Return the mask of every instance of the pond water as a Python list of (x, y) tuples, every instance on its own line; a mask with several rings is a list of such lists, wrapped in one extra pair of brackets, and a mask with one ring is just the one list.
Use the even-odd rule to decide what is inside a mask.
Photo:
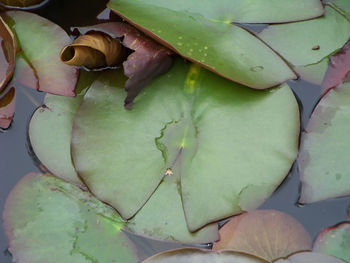
[[(17, 94), (16, 116), (9, 130), (0, 132), (0, 211), (3, 211), (4, 203), (9, 192), (24, 175), (30, 172), (39, 172), (38, 162), (30, 149), (27, 133), (29, 120), (33, 112), (43, 101), (44, 94), (24, 87), (18, 87)], [(276, 191), (260, 208), (265, 209), (276, 209), (288, 213), (301, 222), (314, 239), (321, 229), (337, 224), (347, 219), (347, 214), (350, 203), (350, 197), (340, 198), (303, 206), (296, 204), (299, 197), (300, 182), (297, 167), (295, 164), (290, 173), (281, 186)], [(49, 4), (35, 12), (58, 24), (69, 32), (71, 26), (80, 26), (92, 24), (97, 22), (96, 16), (105, 9), (106, 0), (52, 0)], [(321, 88), (303, 81), (288, 81), (298, 99), (302, 116), (302, 129), (306, 126), (313, 109), (320, 98)], [(130, 234), (131, 239), (138, 248), (139, 256), (143, 259), (160, 251), (184, 246), (186, 245), (154, 241)], [(0, 263), (12, 263), (11, 256), (7, 250), (8, 242), (4, 230), (0, 227)], [(108, 16), (109, 12), (104, 12), (100, 17)], [(261, 30), (259, 26), (251, 30)]]

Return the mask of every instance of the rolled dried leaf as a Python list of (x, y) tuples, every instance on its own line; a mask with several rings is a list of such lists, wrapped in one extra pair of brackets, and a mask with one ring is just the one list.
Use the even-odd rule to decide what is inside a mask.
[(80, 36), (70, 45), (63, 48), (60, 55), (62, 61), (66, 64), (76, 66), (83, 66), (94, 69), (106, 66), (111, 66), (116, 65), (121, 62), (124, 57), (125, 51), (123, 46), (119, 42), (108, 35), (101, 32), (91, 32), (87, 34)]
[(16, 60), (16, 46), (17, 46), (15, 38), (12, 32), (4, 21), (0, 15), (0, 92), (5, 88), (7, 84), (11, 79), (14, 72)]
[(5, 129), (7, 129), (10, 125), (11, 124), (15, 109), (16, 96), (14, 87), (13, 87), (1, 98), (0, 99), (0, 128)]

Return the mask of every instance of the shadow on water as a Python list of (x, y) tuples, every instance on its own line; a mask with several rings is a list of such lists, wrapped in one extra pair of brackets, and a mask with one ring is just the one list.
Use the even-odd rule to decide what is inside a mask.
[[(44, 94), (33, 90), (24, 88), (28, 94), (23, 93), (23, 89), (19, 88), (17, 94), (17, 101), (16, 112), (13, 123), (9, 130), (0, 133), (0, 168), (0, 211), (3, 211), (5, 200), (9, 192), (24, 175), (30, 172), (40, 172), (37, 159), (33, 155), (27, 140), (27, 131), (30, 118), (37, 106), (29, 99), (29, 95), (41, 104)], [(275, 192), (260, 208), (265, 209), (276, 209), (292, 215), (304, 225), (314, 239), (320, 230), (346, 220), (350, 202), (350, 198), (342, 198), (320, 202), (314, 204), (302, 206), (298, 205), (300, 182), (296, 164), (289, 175)], [(52, 0), (49, 4), (35, 12), (62, 26), (69, 33), (72, 26), (82, 26), (95, 23), (98, 19), (92, 19), (105, 9), (106, 0)], [(288, 82), (298, 99), (302, 113), (301, 130), (305, 128), (313, 109), (320, 98), (320, 87), (300, 80)], [(137, 245), (140, 257), (145, 258), (163, 250), (181, 247), (183, 245), (155, 241), (129, 234), (130, 239)], [(3, 228), (0, 229), (0, 263), (11, 263), (11, 256), (7, 249), (8, 243)], [(104, 18), (110, 14), (104, 11), (99, 17)], [(252, 30), (261, 30), (261, 28), (253, 28)], [(203, 244), (202, 248), (209, 248)]]

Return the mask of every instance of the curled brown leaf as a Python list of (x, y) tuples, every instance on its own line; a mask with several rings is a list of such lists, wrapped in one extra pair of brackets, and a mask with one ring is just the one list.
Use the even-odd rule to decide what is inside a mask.
[(93, 69), (103, 67), (116, 65), (122, 62), (124, 57), (125, 53), (124, 47), (115, 39), (106, 34), (99, 32), (90, 32), (86, 34), (78, 37), (72, 44), (67, 46), (63, 48), (60, 55), (63, 62), (69, 65), (78, 66), (84, 66)]
[(15, 109), (15, 105), (16, 101), (15, 96), (16, 98), (15, 88), (13, 87), (9, 89), (9, 90), (4, 96), (0, 98), (0, 128), (5, 129), (7, 129), (10, 125), (11, 124)]

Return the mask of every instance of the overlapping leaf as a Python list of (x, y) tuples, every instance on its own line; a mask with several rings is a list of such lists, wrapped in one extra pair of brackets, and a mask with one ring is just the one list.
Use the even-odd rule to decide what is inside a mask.
[(10, 80), (14, 72), (15, 66), (16, 52), (16, 48), (17, 44), (13, 34), (4, 21), (0, 15), (0, 41), (1, 45), (0, 50), (0, 92), (5, 88), (7, 84)]
[(38, 108), (32, 117), (29, 127), (29, 136), (34, 152), (42, 163), (55, 175), (67, 181), (77, 184), (82, 184), (73, 166), (71, 161), (70, 144), (72, 129), (74, 115), (81, 102), (86, 90), (96, 78), (99, 73), (81, 71), (77, 88), (77, 96), (73, 98), (47, 94), (45, 98), (45, 104), (41, 107)]
[(269, 261), (273, 261), (290, 255), (296, 252), (310, 250), (312, 244), (311, 237), (300, 223), (290, 216), (284, 213), (274, 210), (257, 210), (242, 214), (233, 218), (220, 229), (220, 241), (214, 243), (213, 250), (231, 250), (243, 252), (263, 258)]
[[(86, 35), (96, 32), (102, 32), (112, 38), (118, 38), (124, 46), (134, 51), (126, 60), (123, 64), (124, 69), (124, 73), (129, 79), (125, 84), (125, 89), (128, 93), (124, 103), (126, 108), (132, 108), (133, 102), (135, 98), (144, 87), (155, 77), (168, 71), (172, 64), (172, 59), (170, 56), (172, 52), (145, 36), (133, 27), (125, 23), (115, 22), (108, 23), (104, 23), (93, 26), (77, 29), (82, 33)], [(119, 53), (115, 59), (119, 59), (126, 53)]]
[(288, 79), (295, 78), (295, 74), (291, 71), (284, 61), (262, 42), (250, 33), (233, 23), (237, 22), (246, 23), (282, 22), (306, 19), (323, 15), (323, 8), (319, 0), (306, 1), (302, 0), (285, 1), (237, 0), (233, 1), (227, 0), (218, 2), (206, 1), (162, 1), (158, 0), (146, 1), (139, 0), (135, 1), (117, 0), (111, 0), (108, 5), (113, 10), (138, 28), (167, 46), (184, 57), (202, 65), (222, 76), (256, 89), (262, 89), (277, 85)]
[(288, 257), (288, 259), (281, 259), (276, 261), (275, 263), (324, 263), (347, 263), (337, 258), (323, 254), (312, 252), (301, 252)]
[(345, 222), (337, 226), (325, 229), (320, 233), (315, 241), (313, 251), (328, 254), (334, 256), (343, 260), (348, 263), (350, 262), (350, 222)]
[(179, 249), (158, 254), (142, 262), (143, 263), (237, 263), (268, 263), (265, 260), (257, 258), (253, 256), (236, 252), (230, 251), (217, 252), (207, 251), (196, 249)]
[(5, 204), (4, 221), (6, 232), (10, 242), (9, 249), (13, 256), (14, 262), (29, 262), (64, 263), (71, 262), (80, 263), (96, 262), (107, 263), (114, 262), (137, 263), (135, 253), (126, 236), (121, 230), (125, 223), (115, 211), (93, 197), (88, 193), (82, 191), (77, 187), (67, 183), (50, 175), (29, 174), (22, 179), (11, 192)]
[(40, 4), (44, 2), (48, 2), (48, 0), (0, 0), (0, 4), (4, 5), (8, 7), (26, 8), (29, 7), (37, 6)]
[(27, 75), (20, 76), (17, 80), (25, 85), (38, 90), (60, 95), (71, 96), (75, 95), (74, 91), (78, 77), (78, 69), (65, 65), (60, 61), (59, 54), (61, 48), (69, 43), (70, 39), (66, 32), (58, 26), (48, 20), (33, 14), (21, 11), (10, 11), (1, 15), (9, 26), (17, 38), (17, 42), (21, 50), (20, 54), (27, 63), (25, 72), (30, 75), (34, 75), (36, 79), (35, 86), (29, 85), (26, 81)]
[[(187, 224), (190, 231), (194, 231), (211, 222), (219, 220), (247, 209), (254, 209), (273, 192), (288, 172), (296, 156), (299, 127), (298, 106), (290, 89), (286, 86), (274, 90), (257, 92), (230, 82), (195, 65), (188, 65), (178, 60), (169, 73), (156, 79), (136, 98), (137, 104), (132, 111), (127, 111), (120, 105), (123, 95), (123, 82), (115, 73), (115, 79), (108, 77), (95, 82), (86, 95), (74, 121), (72, 144), (72, 155), (75, 167), (90, 189), (98, 198), (114, 206), (124, 218), (133, 217), (147, 201), (152, 202), (144, 207), (149, 212), (140, 212), (140, 218), (150, 216), (161, 203), (167, 204), (176, 199), (180, 202), (180, 198), (173, 195), (156, 193), (151, 196), (154, 191), (166, 192), (164, 188), (177, 189), (182, 198)], [(161, 232), (165, 229), (166, 217), (154, 221), (162, 221)], [(172, 176), (174, 180), (168, 180), (167, 176)], [(253, 159), (255, 166), (250, 165)]]
[(301, 147), (298, 160), (300, 175), (302, 183), (300, 202), (305, 203), (309, 203), (350, 194), (350, 173), (349, 175), (350, 164), (348, 159), (350, 146), (350, 82), (328, 92), (320, 102), (315, 109), (301, 141)]
[(327, 5), (325, 16), (323, 17), (307, 21), (292, 23), (288, 24), (274, 25), (268, 27), (259, 34), (260, 37), (290, 63), (301, 76), (314, 83), (321, 84), (324, 76), (327, 69), (324, 65), (330, 56), (340, 50), (349, 39), (350, 35), (350, 23), (346, 18), (331, 7)]

